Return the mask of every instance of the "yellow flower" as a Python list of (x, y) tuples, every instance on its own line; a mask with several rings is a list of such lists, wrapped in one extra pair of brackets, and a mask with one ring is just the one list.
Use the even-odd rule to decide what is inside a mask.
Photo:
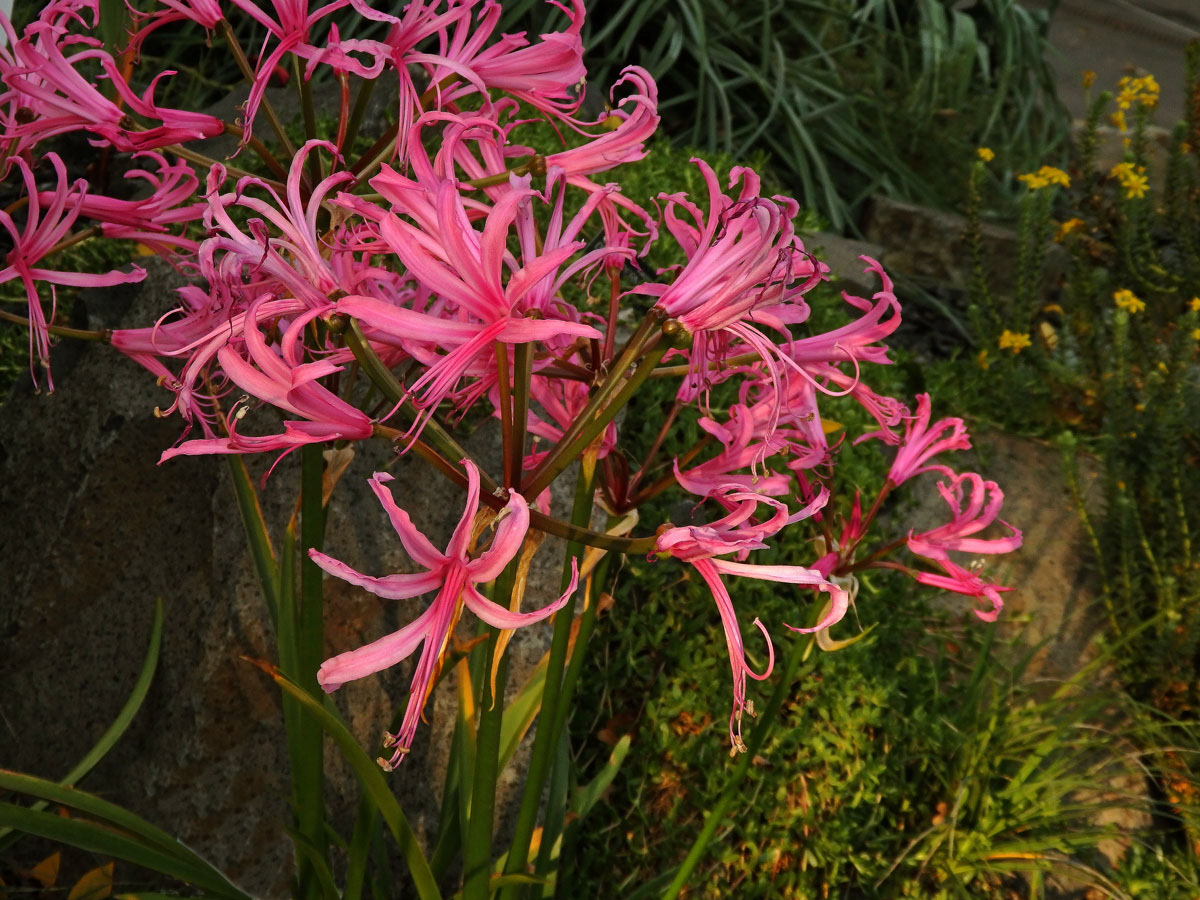
[[(988, 358), (989, 354), (988, 349), (983, 349), (977, 354), (976, 361), (979, 368), (985, 371), (990, 368), (990, 362)], [(1200, 328), (1196, 330), (1200, 333)]]
[(1144, 173), (1146, 168), (1142, 166), (1135, 167), (1133, 162), (1126, 161), (1114, 165), (1110, 170), (1110, 176), (1118, 179), (1121, 185), (1125, 189), (1127, 198), (1143, 197), (1148, 187), (1148, 180)]
[(1006, 329), (999, 335), (998, 345), (1000, 349), (1010, 349), (1015, 354), (1019, 353), (1022, 349), (1031, 346), (1031, 336), (1027, 333), (1016, 333)]
[(1148, 186), (1147, 176), (1142, 175), (1132, 175), (1127, 179), (1122, 181), (1122, 185), (1125, 189), (1127, 199), (1144, 197)]
[(1189, 307), (1191, 311), (1196, 312), (1200, 312), (1200, 297), (1193, 297), (1189, 302)]
[(1112, 125), (1122, 132), (1126, 132), (1128, 128), (1126, 120), (1123, 111), (1119, 109), (1110, 116), (1110, 118)]
[(1142, 95), (1140, 99), (1143, 104), (1147, 106), (1155, 106), (1159, 100), (1160, 88), (1156, 80), (1153, 75), (1147, 74), (1140, 79), (1140, 88)]
[(1160, 88), (1154, 76), (1149, 74), (1141, 77), (1124, 76), (1118, 83), (1120, 91), (1117, 101), (1121, 109), (1127, 109), (1135, 102), (1147, 107), (1153, 107), (1158, 103)]
[(1064, 187), (1069, 187), (1070, 181), (1067, 173), (1060, 169), (1050, 166), (1042, 166), (1037, 172), (1018, 175), (1018, 179), (1027, 185), (1030, 190), (1037, 190), (1047, 187), (1053, 183)]
[(1192, 330), (1192, 337), (1194, 341), (1200, 342), (1200, 327)]
[(1067, 236), (1085, 223), (1079, 218), (1070, 218), (1060, 225), (1054, 238), (1055, 241), (1061, 243), (1065, 240)]
[(1046, 178), (1047, 182), (1051, 184), (1057, 184), (1065, 188), (1070, 186), (1070, 181), (1067, 173), (1060, 169), (1049, 166), (1042, 166), (1039, 170), (1039, 174)]
[(1145, 303), (1141, 300), (1130, 290), (1126, 289), (1115, 291), (1113, 295), (1117, 307), (1124, 309), (1133, 314), (1135, 314), (1145, 309)]
[(985, 162), (991, 162), (995, 156), (994, 152), (989, 147), (980, 147), (975, 151), (978, 158)]
[(1082, 77), (1082, 86), (1086, 89), (1091, 87), (1095, 82), (1097, 76), (1095, 71), (1091, 70), (1084, 70)]

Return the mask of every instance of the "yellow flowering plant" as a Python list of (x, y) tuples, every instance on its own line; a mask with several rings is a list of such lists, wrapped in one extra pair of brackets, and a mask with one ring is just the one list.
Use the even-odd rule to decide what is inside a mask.
[[(1168, 148), (1153, 147), (1147, 137), (1161, 91), (1152, 75), (1122, 77), (1115, 91), (1095, 95), (1069, 161), (1012, 176), (1027, 187), (1017, 220), (1013, 285), (999, 285), (984, 273), (980, 205), (968, 207), (968, 240), (974, 263), (969, 303), (976, 350), (988, 364), (970, 367), (974, 403), (1007, 426), (1057, 435), (1069, 461), (1083, 447), (1100, 456), (1106, 506), (1100, 519), (1084, 521), (1095, 558), (1109, 634), (1131, 638), (1119, 664), (1137, 698), (1193, 721), (1200, 706), (1200, 560), (1187, 537), (1200, 529), (1200, 460), (1200, 379), (1195, 375), (1200, 358), (1200, 154), (1200, 105), (1172, 131)], [(1126, 134), (1122, 159), (1098, 165), (1100, 125), (1110, 119)], [(1187, 97), (1200, 98), (1200, 43), (1189, 49)]]

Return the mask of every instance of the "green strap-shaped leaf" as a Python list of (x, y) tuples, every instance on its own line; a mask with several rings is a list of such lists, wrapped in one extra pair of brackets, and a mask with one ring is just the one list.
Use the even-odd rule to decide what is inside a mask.
[(625, 735), (615, 745), (608, 761), (600, 772), (587, 785), (580, 788), (573, 799), (571, 807), (582, 819), (592, 809), (615, 778), (623, 761), (630, 750), (631, 742), (631, 735)]
[[(198, 858), (194, 862), (183, 855), (143, 841), (138, 834), (131, 834), (90, 821), (66, 817), (0, 802), (0, 823), (24, 832), (104, 855), (122, 859), (198, 887), (217, 897), (232, 900), (250, 900), (249, 896), (234, 886), (217, 870)], [(17, 790), (8, 781), (7, 776), (2, 786)], [(178, 849), (187, 850), (175, 842)]]
[(226, 458), (234, 488), (239, 511), (259, 579), (273, 624), (277, 618), (281, 577), (279, 567), (262, 511), (259, 498), (242, 457), (231, 453)]
[(544, 657), (530, 674), (517, 696), (505, 709), (501, 732), (501, 749), (499, 761), (500, 772), (504, 769), (511, 760), (522, 740), (541, 709), (548, 664), (548, 658)]
[(375, 804), (388, 825), (409, 869), (418, 895), (422, 900), (441, 900), (441, 895), (427, 861), (409, 824), (377, 763), (371, 760), (348, 729), (328, 710), (304, 690), (268, 664), (256, 662), (288, 694), (299, 702), (302, 708), (315, 719), (338, 746), (346, 760), (354, 771), (368, 796)]
[[(132, 691), (118, 715), (91, 749), (58, 783), (64, 786), (73, 786), (94, 768), (107, 754), (126, 731), (139, 710), (149, 690), (160, 654), (163, 617), (163, 606), (160, 598), (156, 603), (149, 644), (141, 669)], [(19, 840), (19, 835), (11, 829), (0, 829), (0, 852), (6, 850)], [(36, 810), (45, 809), (46, 801), (39, 801), (30, 808)]]
[(331, 869), (323, 851), (316, 846), (308, 837), (298, 830), (293, 828), (287, 828), (286, 830), (296, 849), (309, 863), (315, 878), (314, 882), (319, 890), (323, 900), (339, 900), (340, 895), (335, 885)]

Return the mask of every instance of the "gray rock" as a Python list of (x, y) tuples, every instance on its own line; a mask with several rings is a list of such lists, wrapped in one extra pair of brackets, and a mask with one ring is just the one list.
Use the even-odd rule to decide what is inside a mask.
[[(966, 238), (966, 219), (962, 216), (876, 195), (871, 201), (864, 224), (865, 238), (886, 248), (879, 260), (890, 275), (917, 280), (921, 284), (966, 291), (971, 279), (971, 254)], [(1010, 295), (1015, 286), (1017, 250), (1017, 233), (1011, 229), (986, 223), (981, 226), (984, 248), (984, 271), (992, 293), (999, 295)], [(1068, 257), (1061, 247), (1054, 245), (1048, 248), (1044, 273), (1048, 284), (1067, 270)]]
[[(135, 364), (102, 345), (86, 345), (71, 366), (55, 368), (57, 393), (41, 396), (18, 390), (0, 410), (0, 548), (6, 561), (0, 573), (0, 680), (5, 686), (0, 714), (0, 765), (57, 779), (94, 743), (124, 703), (142, 660), (156, 597), (166, 604), (160, 667), (145, 705), (121, 743), (79, 786), (122, 804), (176, 835), (257, 896), (286, 897), (293, 868), (290, 842), (282, 830), (288, 818), (288, 767), (278, 690), (242, 657), (274, 659), (274, 635), (245, 544), (226, 467), (218, 458), (181, 458), (157, 466), (158, 456), (180, 436), (181, 422), (153, 415), (171, 396)], [(366, 481), (372, 471), (388, 466), (398, 498), (434, 542), (443, 546), (463, 510), (463, 492), (382, 443), (362, 446), (330, 502), (326, 550), (373, 575), (413, 569)], [(426, 710), (433, 727), (422, 726), (412, 756), (390, 778), (419, 833), (435, 830), (453, 710), (453, 678), (447, 678)], [(385, 601), (327, 577), (326, 645), (330, 655), (358, 646), (408, 622), (427, 601)], [(372, 751), (407, 692), (411, 663), (349, 685), (334, 695), (358, 739)], [(177, 275), (154, 262), (145, 285), (84, 295), (110, 317), (92, 327), (145, 324), (169, 308)], [(278, 466), (263, 490), (263, 508), (276, 542), (294, 507), (299, 461), (291, 456)], [(562, 544), (547, 540), (535, 561), (524, 608), (540, 606), (557, 596)], [(549, 644), (548, 624), (521, 630), (511, 643), (510, 697)], [(328, 797), (337, 822), (348, 832), (356, 789), (351, 775), (327, 741)], [(467, 447), (494, 471), (499, 442), (490, 423), (468, 439)], [(500, 821), (512, 818), (512, 791), (525, 765), (518, 759), (501, 800)], [(554, 506), (561, 513), (572, 486), (555, 486)], [(274, 459), (248, 459), (256, 479)], [(475, 621), (467, 614), (460, 625), (463, 637), (474, 635)]]
[(882, 245), (865, 241), (852, 240), (830, 232), (819, 231), (804, 236), (806, 248), (815, 254), (819, 260), (829, 266), (831, 277), (840, 288), (858, 296), (869, 297), (879, 289), (877, 278), (865, 276), (863, 270), (865, 265), (859, 258), (864, 255), (876, 259), (882, 257), (885, 251)]

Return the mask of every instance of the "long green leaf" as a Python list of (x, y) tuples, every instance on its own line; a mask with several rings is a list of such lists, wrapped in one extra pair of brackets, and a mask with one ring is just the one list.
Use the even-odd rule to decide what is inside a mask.
[(614, 747), (608, 761), (598, 774), (586, 785), (580, 788), (572, 801), (571, 808), (582, 818), (593, 808), (618, 774), (619, 769), (630, 749), (632, 737), (627, 734), (622, 737)]
[(151, 847), (192, 864), (212, 868), (205, 860), (166, 832), (123, 807), (89, 793), (26, 774), (0, 769), (0, 790), (7, 790), (31, 796), (76, 810), (128, 832)]
[[(140, 708), (147, 694), (155, 672), (160, 651), (163, 619), (163, 603), (159, 598), (156, 602), (150, 637), (145, 658), (134, 686), (124, 705), (114, 720), (91, 749), (58, 783), (65, 786), (73, 786), (103, 759), (125, 732)], [(3, 828), (0, 832), (0, 853), (10, 847), (19, 839), (15, 832)], [(46, 801), (39, 801), (30, 808), (37, 810), (45, 809)]]
[(411, 874), (418, 896), (423, 900), (441, 900), (441, 894), (417, 839), (378, 765), (371, 760), (344, 724), (306, 691), (268, 664), (251, 660), (264, 671), (285, 691), (299, 702), (305, 711), (316, 719), (327, 734), (332, 738), (355, 773), (367, 794), (379, 810), (399, 847)]
[(508, 765), (532, 723), (539, 713), (541, 709), (548, 664), (548, 657), (544, 657), (530, 674), (520, 692), (504, 710), (504, 717), (501, 729), (501, 748), (499, 762), (501, 772)]
[(280, 583), (279, 569), (257, 493), (251, 480), (243, 458), (236, 454), (228, 454), (226, 460), (233, 483), (239, 511), (247, 540), (273, 624), (276, 620)]
[(136, 836), (93, 822), (25, 808), (7, 803), (0, 803), (0, 823), (27, 833), (104, 855), (119, 858), (201, 888), (216, 896), (230, 900), (250, 900), (249, 896), (232, 885), (219, 871), (202, 861), (198, 864), (145, 842)]
[(296, 850), (306, 859), (312, 870), (313, 883), (319, 891), (322, 900), (338, 900), (339, 894), (333, 880), (333, 876), (324, 849), (316, 846), (307, 836), (297, 829), (289, 828), (286, 830)]

